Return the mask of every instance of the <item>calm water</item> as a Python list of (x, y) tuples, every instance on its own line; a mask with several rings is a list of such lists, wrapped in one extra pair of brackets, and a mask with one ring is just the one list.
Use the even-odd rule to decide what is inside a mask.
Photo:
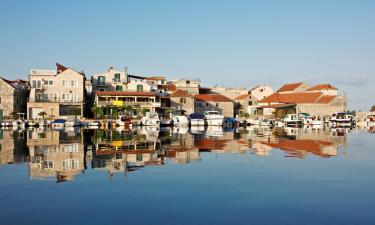
[(375, 224), (375, 135), (366, 131), (340, 129), (336, 130), (290, 129), (273, 131), (253, 128), (229, 131), (213, 128), (207, 130), (165, 129), (146, 128), (129, 131), (77, 130), (59, 131), (40, 129), (22, 131), (0, 131), (0, 212), (1, 224), (111, 224), (285, 224)]

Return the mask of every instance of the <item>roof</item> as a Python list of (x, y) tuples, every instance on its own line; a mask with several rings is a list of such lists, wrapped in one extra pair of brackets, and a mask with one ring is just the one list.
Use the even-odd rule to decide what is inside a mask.
[(321, 96), (316, 103), (325, 104), (329, 103), (334, 99), (335, 99), (336, 96), (332, 96), (326, 95), (325, 96)]
[(271, 105), (267, 105), (261, 106), (257, 106), (257, 108), (282, 108), (295, 106), (297, 104), (275, 104)]
[(300, 82), (298, 83), (292, 83), (283, 85), (277, 92), (280, 92), (293, 91), (300, 86), (304, 84), (305, 83)]
[(241, 95), (235, 98), (235, 100), (243, 100), (247, 99), (252, 95), (250, 94), (245, 94)]
[(27, 85), (28, 83), (29, 82), (21, 79), (13, 80), (8, 80), (4, 78), (0, 77), (0, 79), (1, 79), (13, 88), (17, 88), (18, 85)]
[(144, 79), (149, 80), (165, 80), (167, 79), (163, 76), (153, 76), (151, 77), (147, 77)]
[(97, 94), (95, 95), (102, 96), (156, 96), (156, 94), (152, 92), (141, 92), (119, 91), (99, 91), (95, 93)]
[(306, 90), (309, 91), (325, 90), (338, 90), (337, 88), (329, 84), (320, 84), (316, 85)]
[(261, 103), (317, 103), (317, 101), (322, 95), (322, 93), (318, 92), (312, 92), (292, 93), (277, 93), (277, 92), (273, 94), (258, 102)]
[(157, 85), (158, 89), (163, 89), (167, 91), (175, 91), (177, 90), (175, 85), (173, 84), (159, 84)]
[(177, 89), (177, 90), (171, 93), (170, 96), (171, 97), (191, 97), (191, 96), (187, 91), (179, 89)]
[(198, 94), (194, 96), (195, 99), (199, 101), (210, 102), (232, 102), (232, 100), (225, 96), (220, 94)]

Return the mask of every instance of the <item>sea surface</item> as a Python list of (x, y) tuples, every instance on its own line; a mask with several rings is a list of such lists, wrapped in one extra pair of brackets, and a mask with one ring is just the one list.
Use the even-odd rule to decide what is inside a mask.
[(253, 127), (224, 130), (218, 127), (198, 128), (162, 128), (144, 127), (131, 130), (68, 129), (60, 131), (41, 128), (26, 130), (0, 130), (0, 224), (29, 224), (67, 225), (80, 224), (100, 225), (107, 224), (205, 224), (294, 224), (313, 225), (332, 224), (375, 224), (375, 135), (371, 129), (289, 128), (274, 130)]

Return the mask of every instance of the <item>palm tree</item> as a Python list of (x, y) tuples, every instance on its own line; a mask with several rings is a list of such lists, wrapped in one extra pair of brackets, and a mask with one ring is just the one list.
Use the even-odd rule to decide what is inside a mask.
[(44, 117), (48, 114), (46, 112), (42, 111), (43, 112), (39, 112), (38, 115), (42, 117), (43, 121), (44, 119)]

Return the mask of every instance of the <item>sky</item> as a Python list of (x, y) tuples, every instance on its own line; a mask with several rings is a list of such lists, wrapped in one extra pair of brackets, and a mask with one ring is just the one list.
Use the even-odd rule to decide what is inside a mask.
[(258, 84), (267, 84), (276, 89), (287, 82), (305, 82), (310, 85), (321, 83), (330, 83), (348, 95), (349, 109), (368, 110), (375, 102), (375, 1), (369, 0), (282, 0), (243, 1), (235, 0), (185, 0), (136, 0), (132, 1), (110, 0), (70, 0), (60, 1), (48, 0), (10, 1), (0, 0), (0, 76), (10, 79), (22, 78), (26, 79), (30, 69), (54, 69), (56, 61), (78, 71), (84, 70), (88, 78), (94, 73), (105, 71), (110, 65), (122, 70), (126, 65), (130, 74), (152, 76), (161, 75), (171, 79), (183, 77), (193, 79), (201, 79), (203, 86), (253, 87)]

